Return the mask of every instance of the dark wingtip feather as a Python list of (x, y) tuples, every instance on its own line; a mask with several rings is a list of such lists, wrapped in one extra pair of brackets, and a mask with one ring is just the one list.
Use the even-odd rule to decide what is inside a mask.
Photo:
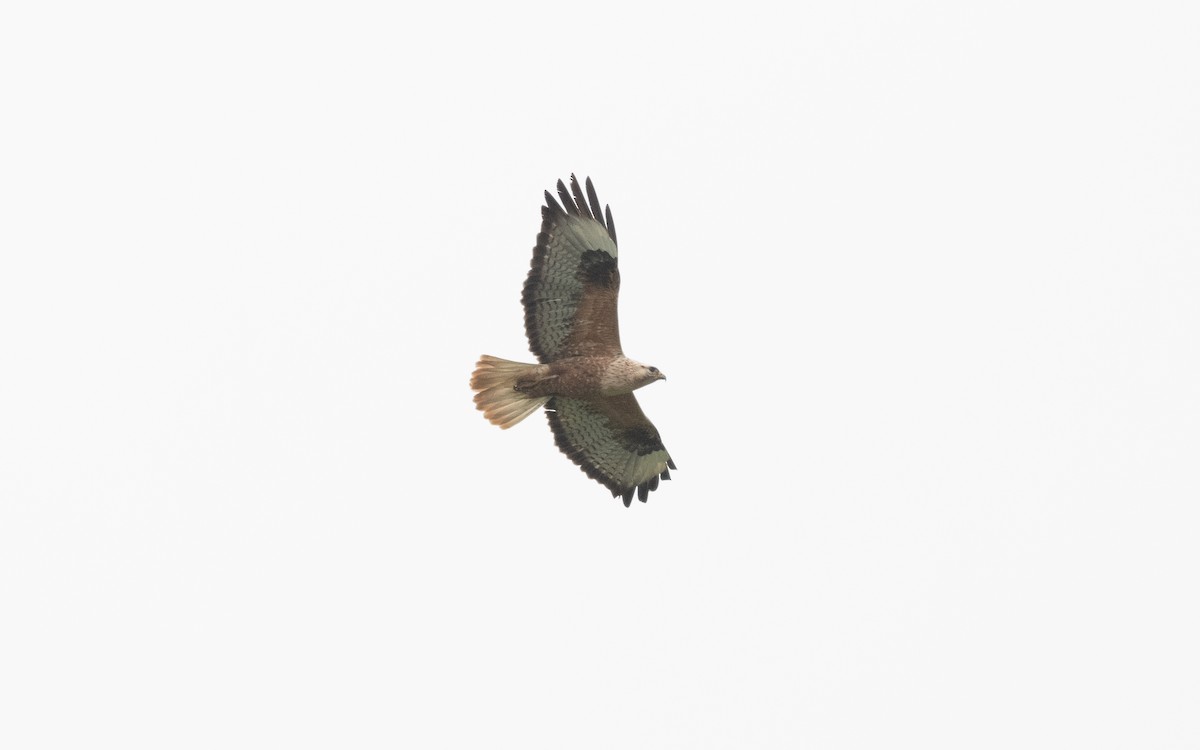
[(630, 507), (634, 493), (634, 488), (630, 488), (623, 493), (622, 497), (625, 507)]
[(643, 483), (637, 487), (637, 492), (639, 501), (644, 503), (647, 501), (650, 489), (649, 484), (647, 483)]
[(605, 218), (607, 231), (614, 244), (617, 244), (617, 239), (614, 222), (611, 211), (607, 204), (605, 207)]
[(649, 484), (649, 490), (652, 491), (657, 490), (659, 486), (659, 477), (656, 475), (650, 479)]
[(668, 469), (664, 469), (659, 476), (661, 480), (668, 481), (666, 480), (671, 480), (670, 474)]
[(566, 185), (565, 185), (561, 179), (557, 181), (557, 190), (562, 201), (563, 205), (567, 212), (576, 216), (580, 215), (580, 211)]
[(563, 214), (564, 212), (561, 206), (551, 193), (548, 191), (544, 191), (546, 205), (543, 209), (543, 215), (545, 218), (547, 211), (552, 215), (556, 215)]
[(570, 184), (573, 196), (577, 205), (580, 210), (580, 215), (586, 218), (598, 219), (598, 215), (593, 215), (576, 175), (573, 172), (570, 177)]
[(677, 470), (677, 467), (673, 461), (669, 456), (668, 458), (668, 468)]
[(597, 195), (590, 177), (585, 179), (586, 188), (589, 206), (593, 216), (599, 222), (604, 215), (601, 210)]

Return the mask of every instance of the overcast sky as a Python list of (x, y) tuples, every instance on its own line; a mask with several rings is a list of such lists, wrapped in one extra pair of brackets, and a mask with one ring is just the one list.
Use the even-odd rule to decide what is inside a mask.
[[(742, 2), (721, 8), (583, 3), (469, 4), (17, 3), (0, 17), (0, 683), (0, 745), (15, 748), (791, 748), (1179, 748), (1200, 746), (1200, 477), (1200, 16), (1192, 3), (824, 3), (807, 8)], [(519, 300), (547, 189), (572, 172), (591, 178), (615, 217), (622, 256), (621, 335), (627, 353), (669, 376), (637, 394), (680, 468), (646, 503), (626, 508), (559, 453), (542, 415), (502, 432), (475, 411), (467, 381), (480, 353), (530, 361)]]

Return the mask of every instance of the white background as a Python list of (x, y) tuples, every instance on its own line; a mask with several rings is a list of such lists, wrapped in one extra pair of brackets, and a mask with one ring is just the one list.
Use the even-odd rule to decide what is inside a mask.
[[(743, 2), (719, 9), (593, 3), (451, 4), (151, 3), (7, 3), (0, 17), (0, 737), (3, 747), (700, 748), (1179, 748), (1200, 746), (1200, 478), (1200, 49), (1194, 3), (828, 3), (792, 8)], [(681, 468), (646, 504), (626, 509), (558, 453), (540, 415), (504, 433), (476, 413), (466, 381), (479, 353), (528, 360), (519, 296), (540, 220), (541, 192), (572, 172), (591, 176), (615, 215), (621, 247), (625, 351), (669, 375), (638, 395)]]

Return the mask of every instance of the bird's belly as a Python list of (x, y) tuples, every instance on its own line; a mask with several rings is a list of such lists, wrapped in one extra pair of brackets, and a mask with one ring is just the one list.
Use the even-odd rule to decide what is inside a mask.
[(550, 364), (551, 377), (539, 385), (546, 390), (543, 395), (579, 398), (591, 398), (604, 395), (610, 395), (605, 387), (604, 378), (605, 369), (611, 359), (607, 357), (575, 357)]

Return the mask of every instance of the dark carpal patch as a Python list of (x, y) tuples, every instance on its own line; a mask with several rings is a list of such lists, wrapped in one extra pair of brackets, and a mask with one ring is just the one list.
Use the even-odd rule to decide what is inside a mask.
[(621, 440), (623, 445), (641, 457), (665, 449), (657, 431), (641, 426), (625, 429), (621, 434)]
[(585, 284), (612, 288), (617, 286), (619, 282), (617, 259), (603, 250), (595, 249), (586, 251), (581, 254), (576, 277)]

